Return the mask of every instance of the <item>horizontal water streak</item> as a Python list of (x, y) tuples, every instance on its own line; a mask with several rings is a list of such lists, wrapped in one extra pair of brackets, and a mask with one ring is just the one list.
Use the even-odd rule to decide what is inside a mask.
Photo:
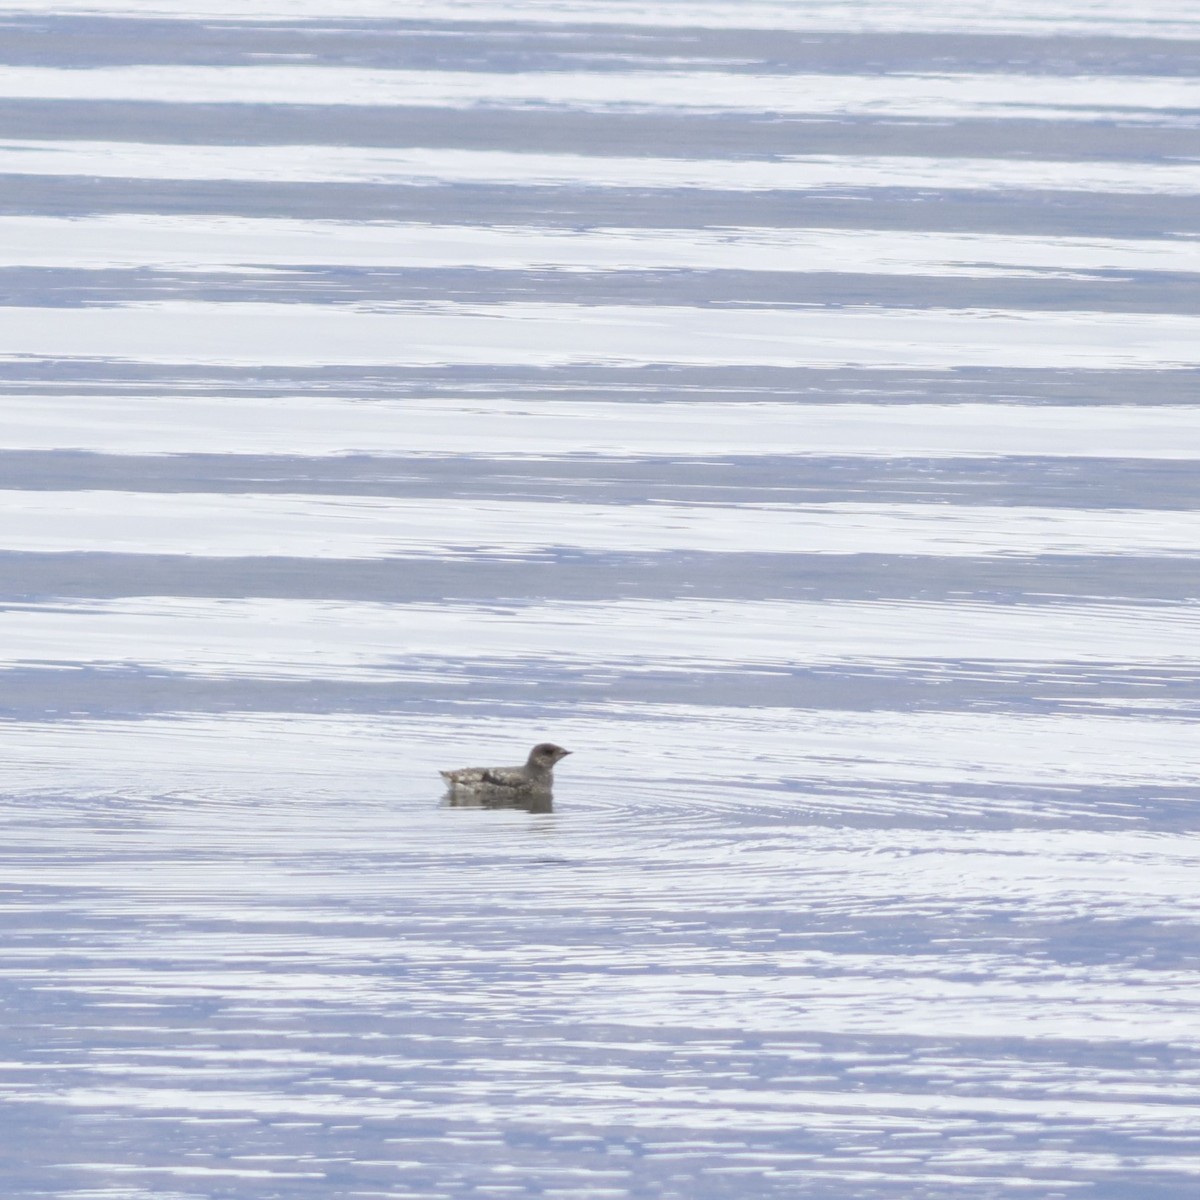
[[(403, 105), (444, 108), (485, 106), (599, 110), (613, 108), (643, 112), (684, 108), (703, 111), (888, 118), (1014, 118), (1050, 120), (1195, 121), (1200, 114), (1200, 82), (1186, 76), (1127, 76), (1075, 77), (1007, 74), (777, 75), (702, 71), (574, 72), (554, 71), (520, 72), (381, 70), (279, 63), (270, 65), (209, 67), (185, 65), (98, 67), (86, 70), (8, 65), (0, 75), (0, 99), (127, 100), (143, 103), (240, 104)], [(1189, 116), (1164, 117), (1171, 110), (1187, 112)]]
[(157, 363), (268, 364), (552, 365), (577, 362), (632, 366), (648, 363), (957, 368), (1010, 366), (1016, 353), (1028, 368), (1163, 369), (1200, 366), (1200, 317), (1186, 315), (873, 308), (709, 308), (519, 303), (348, 306), (166, 301), (122, 306), (52, 310), (14, 306), (0, 309), (5, 326), (0, 342), (0, 359), (70, 357)]
[[(192, 828), (217, 845), (259, 838), (269, 855), (275, 827), (311, 831), (313, 850), (333, 854), (339, 840), (366, 840), (363, 851), (391, 852), (378, 839), (430, 831), (428, 845), (408, 849), (470, 870), (474, 853), (489, 841), (488, 827), (462, 826), (456, 859), (435, 806), (444, 789), (437, 770), (449, 766), (520, 761), (534, 737), (551, 736), (575, 752), (555, 773), (558, 808), (581, 823), (595, 857), (620, 861), (627, 852), (677, 866), (677, 884), (705, 894), (722, 884), (694, 866), (701, 824), (750, 873), (757, 855), (738, 846), (759, 824), (776, 834), (781, 817), (818, 843), (842, 846), (865, 860), (894, 852), (902, 839), (943, 848), (945, 872), (960, 871), (963, 888), (983, 855), (1026, 849), (1020, 872), (1064, 880), (1051, 846), (1016, 832), (991, 831), (986, 841), (956, 822), (1001, 797), (958, 799), (919, 787), (1017, 785), (1055, 789), (1008, 802), (1009, 819), (1038, 828), (1056, 809), (1087, 809), (1089, 787), (1129, 785), (1128, 821), (1149, 801), (1135, 789), (1200, 784), (1194, 749), (1194, 720), (1100, 714), (840, 712), (806, 709), (707, 705), (606, 705), (593, 699), (534, 721), (528, 713), (461, 709), (442, 716), (247, 712), (118, 720), (9, 721), (5, 791), (31, 809), (27, 833), (14, 820), (11, 832), (77, 863), (87, 857), (71, 846), (100, 793), (117, 797), (98, 814), (107, 826), (87, 836), (113, 839), (124, 816), (131, 836), (141, 839), (148, 817), (167, 823), (161, 837), (172, 840), (172, 825)], [(1200, 849), (1194, 834), (1077, 827), (1061, 843), (1085, 855), (1084, 870), (1104, 870), (1105, 855), (1189, 866)], [(1149, 872), (1122, 880), (1127, 904), (1149, 903), (1169, 917), (1200, 907), (1194, 888), (1174, 892)], [(855, 905), (855, 894), (835, 867), (804, 885), (824, 893), (831, 904)], [(823, 832), (819, 817), (827, 809), (847, 815), (859, 808), (875, 822), (875, 832), (842, 823)], [(62, 811), (66, 825), (57, 833), (45, 796), (78, 794)], [(335, 869), (320, 886), (360, 895), (359, 882)], [(907, 816), (938, 813), (938, 821), (924, 835), (901, 828)], [(786, 888), (793, 883), (788, 863), (774, 863)], [(387, 861), (390, 888), (405, 886)], [(818, 786), (833, 781), (843, 790), (833, 797)], [(659, 827), (663, 818), (681, 822), (677, 830)], [(103, 883), (104, 862), (91, 868)], [(13, 850), (5, 870), (17, 869)], [(900, 785), (919, 785), (915, 797)]]
[[(982, 664), (1093, 663), (1109, 671), (1156, 664), (1186, 666), (1200, 659), (1200, 607), (1193, 604), (1117, 604), (1001, 605), (981, 603), (636, 600), (515, 604), (389, 604), (272, 598), (240, 600), (141, 597), (106, 601), (66, 601), (10, 606), (0, 614), (0, 664), (11, 667), (59, 664), (127, 665), (222, 677), (370, 680), (405, 673), (407, 659), (442, 661), (447, 668), (482, 658), (514, 665), (534, 659), (542, 670), (554, 663), (593, 665), (601, 687), (605, 668), (688, 671), (704, 676), (731, 669), (792, 669), (803, 664), (851, 664), (876, 668), (915, 659), (943, 663), (948, 676), (961, 667), (974, 674)], [(469, 675), (463, 678), (465, 700), (469, 694)]]
[[(299, 1129), (306, 1137), (329, 1126), (348, 1134), (426, 1119), (447, 1130), (438, 1143), (470, 1168), (454, 1168), (454, 1178), (479, 1178), (490, 1193), (490, 1178), (511, 1178), (512, 1149), (501, 1136), (478, 1133), (498, 1119), (522, 1131), (521, 1145), (562, 1144), (563, 1155), (536, 1169), (538, 1184), (569, 1200), (611, 1200), (653, 1178), (665, 1188), (689, 1173), (703, 1171), (707, 1188), (754, 1180), (760, 1196), (795, 1197), (797, 1187), (824, 1198), (845, 1195), (845, 1187), (895, 1188), (897, 1178), (939, 1197), (992, 1188), (996, 1178), (1003, 1178), (1007, 1195), (1074, 1194), (1081, 1173), (1103, 1180), (1143, 1179), (1169, 1169), (1166, 1187), (1191, 1179), (1194, 1164), (1185, 1156), (1147, 1153), (1139, 1140), (1152, 1125), (1151, 1114), (1169, 1123), (1160, 1143), (1169, 1147), (1192, 1136), (1192, 1125), (1175, 1110), (1144, 1104), (1123, 1121), (1119, 1102), (1081, 1105), (1088, 1129), (1110, 1141), (1081, 1147), (1077, 1135), (1057, 1138), (1041, 1152), (1025, 1143), (1031, 1126), (1078, 1132), (1078, 1126), (1064, 1126), (1063, 1102), (1028, 1103), (982, 1100), (957, 1113), (946, 1103), (923, 1103), (901, 1087), (883, 1095), (877, 1112), (860, 1096), (844, 1106), (832, 1104), (826, 1089), (798, 1091), (795, 1112), (755, 1101), (755, 1093), (732, 1071), (732, 1088), (676, 1089), (650, 1108), (638, 1079), (595, 1096), (581, 1090), (578, 1105), (566, 1107), (547, 1096), (544, 1076), (502, 1092), (467, 1093), (448, 1079), (419, 1107), (398, 1099), (393, 1089), (363, 1092), (334, 1102), (318, 1083), (293, 1093), (288, 1104), (255, 1079), (238, 1088), (189, 1089), (186, 1077), (157, 1088), (144, 1082), (119, 1090), (101, 1078), (63, 1094), (76, 1123), (135, 1127), (158, 1109), (178, 1110), (186, 1127), (264, 1125), (273, 1130)], [(321, 1196), (329, 1172), (341, 1172), (347, 1155), (295, 1159), (296, 1165), (316, 1168), (316, 1189), (305, 1189), (302, 1170), (240, 1171), (230, 1166), (112, 1166), (99, 1147), (77, 1169), (119, 1178), (158, 1177), (158, 1187), (194, 1188), (198, 1180), (264, 1176), (270, 1188), (286, 1181), (289, 1195)], [(116, 1200), (183, 1200), (195, 1191), (147, 1192), (123, 1183)], [(423, 1167), (417, 1135), (395, 1139), (408, 1151), (399, 1168)], [(850, 1139), (897, 1144), (890, 1150), (849, 1155)], [(794, 1137), (797, 1123), (805, 1129), (805, 1152), (766, 1149)], [(86, 1173), (69, 1200), (95, 1200)], [(728, 1125), (752, 1125), (755, 1141), (729, 1134)], [(735, 1031), (723, 1027), (708, 1034), (722, 1048)], [(413, 1191), (397, 1195), (451, 1197), (452, 1191)], [(768, 1031), (778, 1038), (796, 1025), (793, 1018)], [(573, 1071), (553, 1083), (573, 1094)], [(628, 1043), (617, 1041), (596, 1050), (627, 1050)], [(414, 1188), (419, 1188), (426, 1171), (412, 1170)], [(1119, 1154), (1101, 1148), (1115, 1143), (1129, 1149)], [(557, 1165), (578, 1158), (587, 1166)], [(519, 993), (506, 998), (518, 1010)], [(1170, 1198), (1168, 1190), (1142, 1194)], [(291, 1155), (269, 1155), (292, 1164)]]
[(497, 467), (508, 465), (532, 474), (535, 459), (595, 459), (598, 476), (625, 460), (644, 458), (725, 463), (733, 456), (835, 456), (869, 459), (998, 459), (1019, 456), (1064, 460), (1111, 459), (1185, 462), (1200, 458), (1200, 406), (1135, 404), (1102, 407), (1010, 404), (854, 403), (814, 404), (748, 400), (732, 403), (697, 399), (643, 402), (636, 382), (629, 401), (562, 400), (556, 392), (517, 400), (499, 396), (418, 396), (402, 399), (341, 399), (310, 393), (225, 397), (209, 389), (179, 392), (164, 383), (158, 395), (44, 395), (0, 394), (0, 449), (30, 451), (75, 450), (108, 454), (300, 455), (324, 459), (347, 455), (473, 457)]
[(143, 267), (240, 272), (246, 267), (282, 269), (306, 266), (429, 268), (464, 267), (515, 271), (546, 270), (583, 271), (718, 270), (856, 273), (966, 277), (1088, 278), (1094, 272), (1200, 272), (1200, 238), (1110, 239), (851, 229), (583, 229), (315, 221), (215, 216), (117, 215), (68, 219), (36, 216), (0, 217), (0, 266), (62, 267), (74, 270)]
[[(424, 22), (464, 23), (565, 26), (611, 26), (719, 29), (902, 31), (924, 31), (1078, 37), (1087, 34), (1124, 38), (1200, 38), (1200, 20), (1189, 0), (1157, 0), (1153, 10), (1133, 12), (1120, 0), (1050, 0), (1032, 12), (1026, 0), (997, 0), (978, 10), (938, 9), (909, 0), (895, 0), (865, 8), (854, 0), (824, 0), (799, 6), (786, 0), (742, 0), (734, 7), (719, 0), (702, 0), (684, 5), (658, 0), (650, 5), (639, 0), (525, 0), (518, 6), (493, 0), (423, 0), (417, 17)], [(393, 0), (343, 0), (334, 15), (327, 0), (252, 0), (251, 4), (224, 0), (188, 0), (185, 10), (162, 0), (5, 0), (0, 12), (14, 14), (89, 14), (183, 20), (216, 19), (233, 22), (277, 21), (294, 22), (319, 21), (322, 28), (339, 28), (339, 21), (397, 21)]]
[[(996, 970), (997, 1003), (991, 1028), (1000, 1036), (1042, 1039), (1137, 1038), (1136, 1023), (1147, 1020), (1147, 1007), (1160, 1006), (1180, 1049), (1195, 1044), (1186, 1026), (1185, 980), (1162, 973), (1130, 972), (1128, 981), (1101, 977), (1080, 988), (1074, 1004), (1064, 1002), (1075, 978), (1072, 972), (1051, 968), (1042, 977), (1010, 977), (1011, 960), (1000, 955), (962, 962), (959, 980), (918, 973), (897, 979), (888, 1001), (872, 1011), (867, 992), (876, 976), (877, 955), (835, 955), (823, 963), (819, 955), (769, 978), (776, 956), (759, 951), (755, 970), (743, 972), (716, 956), (708, 972), (667, 943), (664, 956), (673, 964), (675, 950), (682, 961), (671, 972), (635, 961), (621, 961), (618, 949), (596, 945), (590, 961), (572, 962), (568, 953), (556, 973), (539, 968), (539, 962), (507, 959), (493, 950), (476, 962), (458, 963), (447, 931), (404, 938), (405, 948), (374, 951), (375, 939), (364, 939), (362, 959), (334, 961), (322, 995), (320, 964), (276, 953), (267, 934), (253, 934), (227, 958), (185, 926), (179, 938), (154, 938), (149, 944), (162, 955), (163, 966), (138, 961), (137, 949), (122, 940), (118, 944), (135, 962), (84, 969), (67, 964), (42, 986), (60, 993), (163, 1004), (229, 996), (231, 1006), (265, 1006), (349, 1014), (373, 1010), (381, 1019), (392, 1020), (407, 1006), (416, 1019), (435, 1016), (432, 1000), (444, 987), (452, 969), (485, 971), (493, 977), (486, 993), (459, 1005), (485, 1019), (490, 1010), (498, 1016), (514, 1000), (529, 1023), (544, 1021), (557, 1008), (560, 1027), (595, 1022), (609, 1027), (608, 1037), (653, 1043), (671, 1038), (666, 1029), (673, 1006), (683, 1020), (695, 1021), (695, 1040), (703, 1045), (703, 1031), (713, 1030), (718, 1007), (725, 1002), (727, 1027), (784, 1034), (798, 1025), (779, 1024), (779, 1005), (790, 1007), (807, 1034), (810, 1049), (818, 1032), (913, 1035), (912, 1022), (921, 1003), (952, 1016), (956, 1032), (979, 1037), (987, 1027), (978, 1023), (964, 1031), (970, 1002), (979, 1005), (983, 991), (978, 978)], [(787, 1108), (789, 1094), (798, 1106), (814, 1105), (829, 1119), (848, 1110), (865, 1110), (864, 1119), (880, 1119), (872, 1100), (882, 1108), (977, 1115), (990, 1109), (1028, 1118), (1040, 1105), (1031, 1097), (944, 1097), (926, 1092), (892, 1097), (884, 1086), (865, 1094), (831, 1092), (828, 1078), (808, 1080), (811, 1089), (794, 1085), (801, 1080), (752, 1088), (760, 1116), (770, 1120), (771, 1109)], [(738, 1094), (750, 1080), (706, 1080), (692, 1076), (668, 1088), (654, 1087), (640, 1103), (660, 1113), (694, 1109), (693, 1123), (702, 1128), (727, 1105), (735, 1108), (751, 1099)], [(1186, 1131), (1195, 1119), (1192, 1109), (1172, 1107), (1164, 1112), (1120, 1093), (1106, 1104), (1099, 1097), (1080, 1096), (1070, 1103), (1061, 1097), (1046, 1103), (1047, 1115), (1075, 1110), (1091, 1119), (1116, 1119), (1118, 1112), (1134, 1124), (1165, 1122), (1166, 1127)], [(549, 1108), (570, 1109), (599, 1123), (612, 1119), (610, 1104), (623, 1108), (635, 1101), (616, 1080), (600, 1077), (571, 1090), (570, 1101), (532, 1100)], [(125, 1087), (107, 1080), (107, 1088), (131, 1099), (157, 1082), (144, 1076), (168, 1073), (127, 1062)], [(278, 1087), (260, 1092), (268, 1111), (287, 1106), (289, 1091), (298, 1101), (298, 1111), (320, 1107), (320, 1095), (305, 1096), (303, 1088)], [(218, 1109), (235, 1102), (236, 1091), (197, 1089), (193, 1101), (163, 1102), (165, 1107)], [(460, 1095), (454, 1090), (430, 1101), (477, 1114), (502, 1096)], [(504, 1071), (507, 1047), (495, 1046), (500, 1062), (470, 1064), (492, 1081), (539, 1070), (534, 1064)], [(684, 898), (659, 900), (655, 916), (684, 922), (698, 910)], [(405, 1067), (382, 1051), (372, 1071), (353, 1071), (350, 1077), (359, 1079)], [(447, 965), (442, 973), (425, 961), (427, 952), (446, 946)], [(490, 880), (507, 903), (518, 895), (509, 877)], [(910, 896), (877, 895), (869, 890), (875, 881), (868, 869), (863, 876), (871, 899), (904, 903)], [(38, 977), (40, 963), (16, 966), (13, 974)], [(593, 1014), (607, 1002), (618, 1016), (607, 1023)], [(396, 1097), (403, 1111), (417, 1100), (407, 1088)], [(191, 961), (178, 962), (171, 942), (187, 946)], [(299, 1037), (276, 1032), (274, 1045), (284, 1049)], [(1091, 899), (1092, 890), (1082, 886), (1077, 893), (1064, 889), (1067, 898)], [(533, 885), (530, 898), (547, 904), (552, 898)], [(522, 1005), (518, 995), (536, 979), (540, 984)], [(656, 898), (637, 894), (635, 904), (649, 908)], [(301, 1058), (292, 1067), (300, 1074), (313, 1067)], [(187, 1055), (180, 1055), (178, 1074), (187, 1076)], [(257, 969), (249, 959), (257, 948), (264, 965)], [(409, 1053), (408, 1070), (420, 1064), (421, 1055)], [(211, 870), (207, 878), (217, 887), (226, 881)], [(221, 1082), (227, 1087), (230, 1074), (243, 1079), (242, 1071), (227, 1072)], [(1024, 1007), (1014, 1003), (1023, 987), (1027, 998)], [(313, 1037), (314, 1048), (338, 1053)], [(137, 909), (135, 892), (122, 907)], [(391, 1097), (384, 1095), (368, 1106), (386, 1105)], [(1167, 877), (1180, 881), (1184, 872), (1176, 868)], [(226, 910), (241, 917), (239, 906), (230, 902)], [(485, 1091), (505, 1090), (479, 1080)], [(830, 982), (834, 970), (842, 978), (841, 984)], [(819, 856), (803, 855), (807, 866)], [(840, 1019), (831, 1010), (841, 1001)], [(709, 1086), (716, 1093), (702, 1103)], [(31, 1079), (20, 1090), (37, 1087)], [(617, 872), (614, 884), (628, 877)], [(288, 1069), (276, 1061), (274, 1071)], [(243, 919), (253, 922), (253, 909)], [(1098, 889), (1104, 880), (1089, 881)]]
[(16, 175), (79, 176), (86, 179), (217, 180), (262, 182), (369, 183), (392, 186), (501, 185), (511, 188), (679, 189), (735, 192), (885, 189), (954, 190), (1007, 193), (1034, 190), (1138, 196), (1192, 196), (1200, 191), (1200, 163), (1189, 161), (1116, 161), (1030, 160), (1023, 158), (816, 155), (773, 158), (672, 158), (449, 149), (359, 147), (351, 145), (219, 145), (67, 140), (53, 141), (6, 139), (0, 142), (0, 172)]
[(349, 497), (267, 493), (222, 494), (83, 491), (0, 491), (0, 513), (8, 519), (0, 532), (0, 549), (21, 551), (171, 554), (217, 557), (305, 556), (314, 559), (426, 558), (451, 559), (553, 557), (569, 551), (597, 554), (652, 553), (674, 550), (774, 554), (985, 556), (1107, 555), (1200, 557), (1200, 510), (1072, 509), (1061, 507), (838, 503), (787, 506), (756, 504), (595, 504), (482, 499)]

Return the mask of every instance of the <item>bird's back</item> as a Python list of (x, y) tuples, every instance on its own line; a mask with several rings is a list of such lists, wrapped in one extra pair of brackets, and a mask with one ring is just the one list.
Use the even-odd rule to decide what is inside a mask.
[(523, 767), (499, 768), (480, 768), (476, 767), (440, 771), (441, 776), (454, 787), (509, 788), (528, 787), (530, 782)]

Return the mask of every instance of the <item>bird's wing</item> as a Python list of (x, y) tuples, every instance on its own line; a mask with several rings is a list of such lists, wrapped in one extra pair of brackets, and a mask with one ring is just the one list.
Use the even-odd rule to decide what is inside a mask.
[(460, 786), (482, 786), (506, 788), (523, 787), (527, 782), (521, 768), (465, 768), (456, 770), (440, 772), (447, 781)]
[(491, 768), (481, 771), (481, 782), (494, 786), (503, 787), (518, 787), (524, 785), (527, 781), (524, 774), (520, 768)]

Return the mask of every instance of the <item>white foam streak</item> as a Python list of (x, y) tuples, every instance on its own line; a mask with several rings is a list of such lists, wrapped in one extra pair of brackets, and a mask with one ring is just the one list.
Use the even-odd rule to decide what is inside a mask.
[(1125, 76), (1077, 77), (1009, 74), (775, 75), (705, 71), (572, 72), (554, 71), (518, 72), (387, 70), (285, 64), (213, 67), (172, 64), (70, 69), (9, 65), (0, 76), (0, 98), (203, 104), (407, 106), (446, 108), (497, 107), (651, 111), (680, 109), (818, 116), (868, 116), (880, 118), (1013, 118), (1063, 121), (1119, 118), (1126, 121), (1159, 121), (1163, 112), (1200, 110), (1200, 81), (1184, 76)]
[(0, 266), (26, 266), (80, 270), (146, 268), (237, 272), (246, 267), (281, 269), (310, 266), (592, 271), (719, 270), (855, 273), (965, 277), (1087, 277), (1088, 272), (1140, 271), (1200, 272), (1200, 238), (1114, 239), (855, 229), (559, 229), (528, 227), (333, 222), (214, 216), (117, 215), (66, 219), (36, 216), (0, 216)]
[(442, 149), (398, 149), (326, 145), (216, 145), (64, 140), (50, 141), (6, 139), (0, 143), (0, 172), (21, 175), (73, 175), (109, 179), (206, 180), (437, 186), (460, 184), (496, 185), (507, 188), (550, 187), (693, 189), (724, 191), (875, 189), (961, 189), (984, 191), (1040, 190), (1139, 195), (1193, 195), (1200, 190), (1200, 162), (1180, 162), (1039, 160), (960, 157), (817, 155), (766, 160), (633, 157)]
[(0, 492), (0, 548), (11, 551), (167, 554), (213, 557), (300, 556), (317, 559), (435, 558), (439, 559), (546, 558), (568, 550), (603, 554), (671, 552), (790, 554), (908, 554), (944, 557), (1114, 554), (1200, 558), (1200, 510), (1069, 509), (1064, 507), (833, 503), (791, 506), (746, 504), (597, 504), (456, 498), (414, 499), (298, 495), (15, 490)]
[[(502, 462), (538, 458), (725, 457), (755, 455), (940, 458), (1021, 456), (1187, 460), (1200, 457), (1200, 406), (1133, 405), (1083, 406), (1000, 404), (716, 402), (701, 399), (663, 402), (430, 397), (408, 400), (344, 400), (311, 394), (245, 397), (90, 395), (0, 395), (0, 447), (11, 450), (79, 450), (95, 453), (153, 455), (188, 453), (329, 456), (356, 454), (445, 457), (470, 455)], [(68, 503), (29, 495), (25, 501), (32, 513), (42, 504)], [(145, 501), (129, 498), (130, 512)]]
[(202, 363), (228, 365), (510, 365), (590, 363), (631, 366), (655, 363), (837, 367), (957, 368), (1011, 366), (1016, 356), (1026, 368), (1163, 369), (1200, 366), (1200, 316), (1175, 315), (882, 308), (725, 308), (517, 303), (488, 305), (364, 306), (168, 301), (103, 308), (54, 309), (11, 307), (3, 310), (6, 324), (0, 343), (0, 358), (89, 358), (149, 363)]
[[(1075, 36), (1090, 34), (1128, 38), (1200, 38), (1200, 21), (1188, 0), (1158, 0), (1152, 9), (1133, 11), (1120, 0), (1052, 0), (1032, 11), (1026, 0), (989, 0), (966, 11), (905, 0), (879, 0), (866, 8), (855, 0), (824, 0), (798, 5), (790, 0), (740, 0), (735, 8), (719, 0), (680, 4), (664, 0), (523, 0), (518, 7), (495, 0), (415, 0), (407, 12), (423, 21), (471, 22), (486, 25), (516, 21), (536, 26), (601, 26), (861, 32), (905, 31)], [(233, 22), (278, 21), (320, 21), (323, 27), (338, 20), (395, 20), (395, 0), (343, 0), (333, 13), (329, 0), (253, 0), (250, 4), (228, 0), (189, 0), (184, 8), (171, 0), (6, 0), (0, 12), (12, 14), (102, 14), (113, 17), (146, 17), (181, 20), (214, 19)]]
[(0, 616), (0, 663), (11, 667), (54, 664), (125, 665), (231, 678), (382, 679), (426, 668), (431, 659), (449, 670), (477, 658), (512, 664), (619, 666), (636, 672), (668, 670), (711, 672), (837, 663), (893, 666), (914, 660), (947, 663), (1113, 663), (1194, 666), (1200, 659), (1200, 609), (1193, 605), (1011, 605), (870, 602), (668, 601), (564, 602), (484, 609), (476, 606), (293, 600), (195, 600), (154, 597), (9, 609)]

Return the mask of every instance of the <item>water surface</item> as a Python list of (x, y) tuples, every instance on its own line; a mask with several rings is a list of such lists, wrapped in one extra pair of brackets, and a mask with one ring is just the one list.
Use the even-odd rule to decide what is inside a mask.
[[(19, 0), (0, 9), (0, 520), (3, 785), (0, 1177), (13, 1200), (264, 1200), (479, 1197), (886, 1200), (1184, 1200), (1200, 1175), (1198, 608), (1200, 25), (1190, 5), (1006, 1), (968, 12), (898, 3), (423, 3), (412, 16), (379, 1)], [(519, 760), (543, 738), (569, 746), (550, 812), (445, 807), (438, 768)]]

